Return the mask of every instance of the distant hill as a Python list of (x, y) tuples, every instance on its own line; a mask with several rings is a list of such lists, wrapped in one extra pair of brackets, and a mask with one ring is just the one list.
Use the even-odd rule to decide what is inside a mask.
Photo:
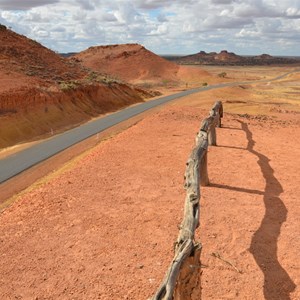
[(268, 54), (264, 54), (257, 56), (240, 56), (234, 53), (224, 50), (219, 53), (214, 52), (206, 53), (205, 51), (201, 51), (198, 53), (190, 55), (178, 57), (170, 57), (170, 60), (179, 64), (205, 65), (260, 65), (283, 64), (288, 64), (299, 63), (299, 60), (293, 59), (294, 58), (274, 57)]
[(116, 45), (99, 46), (91, 47), (73, 56), (69, 59), (76, 59), (85, 66), (96, 71), (114, 76), (128, 82), (135, 83), (142, 81), (156, 81), (167, 80), (174, 81), (178, 80), (176, 75), (180, 66), (167, 60), (155, 54), (138, 44), (124, 44)]
[(66, 58), (71, 57), (77, 54), (79, 52), (69, 52), (67, 53), (59, 53), (59, 55)]

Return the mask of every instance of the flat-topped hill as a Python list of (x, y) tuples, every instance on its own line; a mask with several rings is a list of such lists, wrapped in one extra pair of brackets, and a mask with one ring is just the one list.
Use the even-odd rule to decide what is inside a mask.
[(268, 54), (264, 54), (256, 56), (241, 56), (236, 54), (232, 52), (228, 52), (227, 50), (223, 50), (219, 53), (214, 52), (206, 53), (205, 51), (201, 51), (198, 53), (190, 55), (180, 57), (176, 57), (173, 61), (180, 64), (189, 64), (212, 65), (260, 65), (281, 64), (293, 64), (300, 63), (300, 61), (292, 58), (274, 57)]

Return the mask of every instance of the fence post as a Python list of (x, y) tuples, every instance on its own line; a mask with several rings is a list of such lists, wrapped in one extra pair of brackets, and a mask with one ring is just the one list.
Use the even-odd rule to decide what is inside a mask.
[(216, 129), (214, 123), (210, 128), (209, 132), (208, 133), (208, 144), (211, 146), (216, 146)]
[(200, 163), (200, 182), (201, 186), (205, 186), (209, 185), (208, 171), (207, 164), (207, 150), (203, 157)]
[(175, 300), (185, 300), (192, 299), (192, 294), (199, 296), (201, 294), (200, 269), (201, 268), (200, 257), (202, 246), (200, 243), (196, 243), (193, 250), (192, 254), (184, 261), (181, 267), (181, 271), (178, 278), (173, 298)]
[(223, 118), (223, 105), (221, 101), (218, 101), (219, 105), (219, 109), (218, 122), (219, 120), (218, 125), (218, 126), (220, 129), (222, 125), (221, 122), (221, 118)]

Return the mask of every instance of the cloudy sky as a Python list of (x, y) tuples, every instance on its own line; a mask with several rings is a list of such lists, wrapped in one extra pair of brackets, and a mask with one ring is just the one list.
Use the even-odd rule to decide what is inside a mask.
[(10, 27), (15, 31), (29, 37), (58, 52), (75, 52), (83, 50), (90, 46), (121, 43), (140, 43), (150, 50), (158, 54), (187, 54), (196, 53), (201, 50), (208, 51), (219, 51), (224, 49), (240, 54), (259, 54), (266, 53), (274, 55), (295, 55), (300, 56), (300, 0), (129, 0), (0, 0), (0, 23)]

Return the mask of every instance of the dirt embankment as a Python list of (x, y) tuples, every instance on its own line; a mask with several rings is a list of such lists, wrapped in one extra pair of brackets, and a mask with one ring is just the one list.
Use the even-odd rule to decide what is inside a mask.
[(0, 116), (2, 125), (0, 128), (0, 148), (4, 148), (18, 143), (52, 135), (66, 129), (71, 128), (89, 120), (101, 114), (107, 113), (135, 103), (143, 101), (142, 93), (124, 84), (98, 85), (81, 86), (67, 91), (48, 91), (44, 89), (28, 88), (12, 94), (8, 93), (0, 95)]
[(149, 93), (90, 70), (84, 67), (75, 61), (71, 61), (61, 57), (57, 54), (38, 43), (14, 32), (1, 25), (0, 32), (0, 149), (23, 142), (47, 136), (77, 125), (103, 113), (110, 112), (141, 101), (146, 97), (151, 97)]

